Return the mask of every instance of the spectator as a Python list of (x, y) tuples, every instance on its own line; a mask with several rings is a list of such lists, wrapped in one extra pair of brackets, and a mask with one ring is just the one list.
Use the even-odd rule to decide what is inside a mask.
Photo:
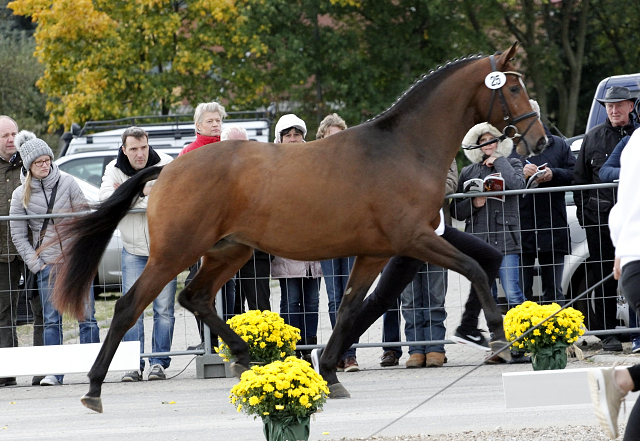
[[(299, 261), (279, 257), (275, 257), (271, 271), (272, 277), (279, 278), (281, 289), (280, 313), (286, 323), (300, 329), (301, 337), (300, 345), (317, 345), (317, 333), (320, 279), (322, 275), (321, 267), (319, 262)], [(307, 132), (306, 124), (294, 114), (287, 114), (282, 116), (276, 125), (275, 134), (275, 143), (303, 143)], [(310, 349), (299, 352), (304, 359), (309, 359)]]
[[(18, 341), (16, 324), (18, 299), (20, 294), (19, 285), (21, 273), (24, 277), (24, 263), (16, 250), (9, 233), (8, 223), (1, 223), (0, 229), (0, 347), (18, 347)], [(2, 178), (2, 185), (0, 189), (0, 216), (9, 216), (11, 196), (14, 190), (21, 185), (20, 176), (22, 161), (13, 141), (18, 132), (18, 127), (16, 122), (8, 116), (0, 115), (0, 174)], [(34, 329), (33, 342), (34, 346), (43, 346), (42, 309), (39, 296), (34, 296), (30, 303), (34, 318)], [(0, 387), (13, 385), (17, 384), (15, 376), (0, 378)], [(44, 377), (37, 376), (32, 379), (32, 385), (38, 385)]]
[[(522, 231), (522, 279), (525, 298), (533, 301), (533, 284), (535, 259), (537, 258), (540, 266), (543, 302), (556, 302), (562, 306), (565, 302), (561, 284), (564, 265), (564, 256), (570, 253), (570, 245), (565, 196), (564, 192), (525, 194), (520, 199), (520, 219)], [(530, 187), (537, 184), (541, 188), (571, 185), (575, 162), (575, 158), (569, 146), (562, 138), (552, 135), (546, 126), (545, 128), (549, 142), (541, 154), (527, 158), (519, 155), (514, 148), (510, 157), (521, 159), (525, 180), (529, 180), (537, 171), (539, 166), (544, 169), (544, 174), (538, 177), (535, 184), (529, 183)], [(539, 106), (534, 100), (530, 100), (533, 108), (539, 113)]]
[[(604, 183), (609, 183), (619, 180), (621, 164), (620, 159), (623, 151), (630, 139), (630, 136), (625, 136), (616, 146), (614, 150), (600, 170), (599, 174), (600, 180)], [(632, 353), (636, 353), (640, 352), (640, 334), (636, 333), (630, 333), (631, 344), (631, 349)], [(634, 328), (638, 327), (638, 320), (637, 313), (630, 304), (629, 307), (629, 327)]]
[[(430, 263), (426, 263), (421, 267), (411, 283), (406, 287), (401, 296), (402, 302), (402, 313), (405, 320), (405, 336), (407, 341), (436, 341), (445, 339), (446, 329), (444, 322), (446, 318), (445, 302), (448, 273), (446, 269)], [(433, 367), (441, 367), (446, 360), (444, 344), (439, 343), (426, 346), (409, 346), (410, 357), (405, 364), (407, 368)], [(456, 192), (458, 180), (457, 164), (454, 158), (448, 173), (445, 189), (445, 196)], [(449, 214), (449, 199), (444, 199), (443, 210), (444, 214)], [(450, 215), (445, 217), (446, 224), (451, 225)]]
[[(240, 314), (244, 312), (244, 303), (246, 299), (249, 310), (270, 310), (270, 268), (271, 256), (265, 252), (255, 249), (252, 258), (240, 269), (235, 285), (235, 297), (234, 314)], [(221, 141), (230, 140), (248, 140), (248, 136), (246, 130), (240, 126), (231, 126), (223, 130), (221, 136)]]
[[(624, 136), (631, 135), (636, 126), (629, 116), (635, 103), (627, 87), (614, 86), (608, 89), (604, 99), (597, 99), (606, 108), (607, 118), (605, 122), (594, 127), (585, 136), (577, 160), (573, 177), (574, 184), (579, 185), (601, 183), (599, 173), (607, 158)], [(615, 253), (608, 225), (608, 217), (615, 200), (615, 189), (592, 189), (573, 191), (577, 217), (581, 226), (585, 228), (590, 256), (588, 262), (588, 286), (592, 285), (603, 279), (603, 275), (612, 272)], [(588, 315), (588, 328), (592, 330), (615, 330), (617, 323), (617, 283), (612, 279), (595, 289), (594, 313)], [(602, 347), (605, 351), (622, 351), (622, 346), (618, 334), (601, 335)]]
[[(640, 310), (640, 227), (640, 200), (637, 196), (637, 177), (640, 173), (640, 132), (636, 132), (630, 137), (629, 146), (621, 155), (621, 168), (619, 174), (618, 201), (610, 211), (609, 224), (612, 243), (615, 247), (615, 262), (613, 270), (615, 279), (619, 279), (622, 293), (634, 310)], [(617, 422), (621, 403), (628, 392), (640, 390), (640, 363), (628, 368), (601, 368), (589, 370), (588, 375), (592, 399), (597, 417), (605, 433), (612, 439), (618, 438)], [(638, 400), (632, 410), (627, 423), (624, 436), (625, 441), (640, 439), (640, 400)]]
[[(518, 196), (513, 195), (504, 197), (504, 202), (492, 198), (482, 197), (456, 199), (452, 205), (451, 213), (456, 219), (465, 221), (465, 231), (478, 237), (498, 249), (504, 255), (500, 271), (500, 279), (506, 295), (509, 308), (516, 306), (525, 300), (519, 284), (519, 255), (521, 251), (520, 228), (518, 205)], [(475, 126), (464, 136), (463, 145), (472, 146), (495, 140), (479, 149), (464, 149), (465, 154), (473, 164), (463, 168), (460, 175), (457, 192), (462, 192), (466, 181), (475, 178), (483, 179), (494, 173), (500, 173), (505, 182), (505, 190), (523, 189), (525, 185), (522, 164), (519, 159), (507, 158), (513, 148), (513, 142), (508, 138), (500, 140), (501, 132), (488, 123), (482, 123)], [(497, 302), (497, 287), (494, 282), (492, 289), (494, 297)]]
[[(222, 121), (227, 115), (224, 107), (215, 101), (198, 104), (194, 113), (194, 120), (196, 135), (196, 140), (191, 143), (182, 149), (179, 156), (206, 145), (219, 142), (222, 128)], [(226, 283), (221, 291), (223, 306), (223, 318), (225, 321), (232, 317), (234, 313), (235, 295), (235, 275), (234, 278)], [(199, 345), (187, 347), (188, 350), (197, 349), (201, 349), (204, 345), (204, 325), (198, 317), (195, 317), (197, 325), (199, 330), (201, 341)], [(197, 272), (200, 266), (200, 262), (197, 262), (189, 268), (189, 273), (184, 284), (188, 284), (193, 278)], [(215, 334), (211, 333), (211, 341), (213, 345), (217, 345), (218, 338)]]
[[(81, 211), (87, 209), (88, 203), (75, 179), (62, 171), (53, 162), (54, 155), (49, 146), (34, 134), (23, 130), (15, 137), (15, 143), (23, 162), (21, 178), (22, 185), (16, 188), (12, 195), (10, 216), (47, 214), (51, 206), (51, 213), (61, 213)], [(12, 240), (18, 252), (31, 271), (37, 275), (39, 295), (44, 317), (44, 330), (43, 337), (44, 345), (63, 345), (62, 314), (53, 307), (51, 300), (56, 271), (60, 258), (64, 256), (64, 244), (59, 242), (54, 219), (31, 219), (29, 220), (14, 220), (10, 222)], [(94, 295), (91, 287), (85, 319), (79, 323), (80, 343), (99, 343), (99, 329), (94, 316)], [(48, 375), (40, 381), (40, 385), (62, 385), (63, 375)], [(37, 253), (32, 244), (38, 242), (51, 244)], [(32, 242), (28, 237), (32, 231)], [(44, 225), (50, 225), (44, 231)]]
[[(140, 127), (129, 127), (122, 134), (122, 145), (115, 160), (111, 161), (106, 167), (99, 193), (99, 199), (103, 201), (110, 197), (118, 187), (141, 170), (149, 167), (165, 165), (172, 161), (171, 157), (163, 153), (156, 152), (148, 143), (148, 134)], [(118, 225), (124, 247), (122, 251), (122, 271), (123, 295), (127, 294), (146, 266), (149, 255), (149, 233), (146, 213), (128, 213)], [(175, 320), (174, 310), (177, 282), (174, 278), (160, 293), (153, 302), (154, 319), (152, 341), (152, 352), (168, 352), (171, 348)], [(170, 357), (149, 357), (150, 370), (148, 380), (166, 380), (165, 370), (170, 366)], [(124, 335), (123, 341), (140, 341), (140, 352), (144, 354), (144, 312), (132, 328)], [(142, 380), (146, 361), (140, 358), (140, 371), (131, 371), (124, 374), (121, 381), (130, 382)], [(131, 206), (135, 209), (146, 209), (152, 183), (148, 183), (143, 192)]]
[[(356, 257), (345, 257), (322, 261), (321, 264), (322, 271), (325, 281), (328, 299), (328, 311), (332, 329), (335, 327), (336, 319), (339, 307), (344, 294), (349, 276)], [(339, 132), (347, 128), (345, 121), (335, 113), (325, 117), (321, 122), (316, 135), (316, 139), (323, 139)], [(354, 372), (359, 371), (359, 366), (357, 362), (355, 348), (349, 348), (337, 365), (337, 371)]]
[(224, 107), (216, 102), (199, 103), (194, 113), (194, 119), (196, 135), (196, 140), (183, 148), (179, 155), (182, 155), (205, 145), (211, 144), (220, 141), (220, 137), (222, 129), (222, 121), (227, 115)]

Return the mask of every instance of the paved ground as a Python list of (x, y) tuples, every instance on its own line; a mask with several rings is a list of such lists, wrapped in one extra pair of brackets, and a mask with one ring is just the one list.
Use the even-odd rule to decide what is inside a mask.
[[(447, 345), (447, 354), (449, 361), (442, 369), (404, 369), (405, 354), (399, 367), (380, 368), (378, 363), (381, 350), (377, 348), (358, 349), (361, 372), (339, 374), (340, 379), (352, 395), (351, 399), (329, 401), (311, 423), (311, 440), (366, 439), (374, 435), (391, 439), (402, 436), (447, 434), (446, 439), (469, 439), (469, 432), (537, 428), (543, 432), (548, 427), (591, 426), (591, 431), (598, 430), (590, 405), (543, 407), (516, 409), (505, 409), (501, 373), (531, 370), (531, 365), (484, 365), (428, 402), (430, 397), (481, 363), (484, 354), (466, 347)], [(124, 384), (119, 382), (120, 373), (110, 373), (103, 388), (104, 414), (96, 414), (83, 407), (78, 399), (88, 390), (88, 381), (84, 375), (67, 375), (63, 387), (32, 387), (28, 377), (18, 377), (19, 386), (0, 388), (0, 440), (128, 440), (142, 437), (163, 440), (263, 440), (261, 421), (237, 413), (228, 400), (229, 391), (236, 379), (197, 379), (193, 356), (174, 357), (167, 374), (175, 377), (165, 381)], [(177, 333), (181, 336), (174, 341), (174, 349), (180, 350), (199, 341), (192, 318), (181, 309), (177, 313)], [(589, 359), (569, 362), (568, 369), (599, 365), (610, 365), (620, 358), (600, 354), (594, 337), (589, 337), (584, 348)], [(462, 282), (457, 289), (452, 283), (447, 301), (449, 330), (455, 329), (465, 286)], [(363, 342), (380, 340), (380, 325), (378, 321)], [(321, 341), (326, 341), (330, 333), (326, 316), (321, 322)], [(636, 358), (632, 356), (623, 360), (632, 363)], [(406, 414), (424, 401), (422, 406)], [(629, 415), (622, 415), (622, 423)]]

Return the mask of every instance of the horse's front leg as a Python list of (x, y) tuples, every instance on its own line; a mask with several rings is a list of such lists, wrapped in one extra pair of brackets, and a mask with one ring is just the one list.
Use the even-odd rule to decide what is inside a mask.
[(322, 352), (320, 363), (320, 372), (324, 379), (328, 382), (330, 391), (329, 398), (346, 398), (350, 396), (347, 390), (339, 383), (336, 373), (337, 362), (344, 351), (342, 347), (351, 345), (353, 341), (346, 341), (355, 318), (358, 314), (368, 290), (386, 263), (388, 259), (359, 256), (356, 259), (348, 281), (346, 289), (339, 308), (336, 324), (326, 347)]

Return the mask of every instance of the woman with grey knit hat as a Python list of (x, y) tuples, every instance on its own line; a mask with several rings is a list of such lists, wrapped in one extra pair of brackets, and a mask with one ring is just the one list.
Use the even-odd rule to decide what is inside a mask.
[[(478, 237), (498, 249), (504, 255), (499, 275), (510, 308), (524, 302), (524, 296), (519, 284), (519, 255), (521, 251), (521, 245), (518, 195), (504, 197), (504, 202), (483, 196), (463, 199), (455, 199), (451, 207), (451, 215), (457, 219), (465, 221), (465, 231)], [(502, 136), (500, 131), (488, 123), (480, 123), (471, 128), (463, 140), (464, 153), (472, 163), (462, 169), (458, 184), (458, 192), (463, 192), (465, 183), (471, 179), (478, 178), (483, 179), (494, 173), (499, 173), (504, 180), (505, 190), (523, 189), (525, 185), (522, 162), (517, 159), (508, 157), (513, 149), (513, 141)], [(497, 302), (497, 287), (495, 281), (491, 289)], [(486, 144), (482, 147), (473, 149), (467, 148)]]
[[(71, 176), (61, 171), (53, 161), (54, 156), (50, 147), (33, 133), (23, 130), (15, 137), (15, 144), (23, 161), (21, 180), (22, 184), (13, 192), (10, 211), (10, 216), (27, 215), (45, 215), (53, 198), (52, 214), (87, 210), (88, 203), (75, 179)], [(48, 222), (42, 238), (41, 233), (45, 219), (11, 220), (10, 225), (12, 239), (19, 253), (31, 272), (37, 275), (39, 294), (43, 309), (44, 323), (44, 345), (59, 345), (63, 344), (62, 321), (62, 314), (53, 307), (51, 298), (55, 277), (57, 260), (62, 254), (64, 243), (55, 243), (58, 237), (56, 219), (50, 218)], [(90, 301), (85, 320), (79, 323), (81, 343), (99, 343), (99, 330), (94, 315), (94, 296), (91, 288)], [(60, 385), (63, 381), (63, 375), (48, 375), (39, 384), (44, 385)], [(37, 253), (34, 244), (40, 241), (51, 245)]]

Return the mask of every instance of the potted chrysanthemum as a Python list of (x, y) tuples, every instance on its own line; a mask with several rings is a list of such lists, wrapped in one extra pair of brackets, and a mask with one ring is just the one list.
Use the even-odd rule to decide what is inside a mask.
[[(245, 313), (237, 315), (227, 321), (231, 328), (248, 344), (251, 363), (266, 364), (278, 360), (283, 360), (287, 357), (295, 354), (296, 344), (300, 339), (300, 333), (299, 329), (286, 324), (279, 314), (269, 311), (250, 310)], [(225, 361), (229, 361), (233, 356), (229, 347), (220, 338), (219, 346), (215, 349)]]
[(566, 348), (576, 342), (580, 336), (584, 334), (585, 330), (583, 325), (584, 317), (580, 311), (570, 307), (564, 309), (550, 319), (545, 321), (548, 317), (562, 309), (558, 304), (539, 305), (535, 302), (527, 301), (507, 312), (504, 321), (505, 336), (512, 341), (516, 340), (530, 329), (541, 323), (541, 326), (512, 345), (515, 349), (523, 349), (532, 354), (533, 370), (564, 369), (567, 363)]
[(254, 416), (254, 418), (261, 417), (263, 421), (263, 430), (267, 441), (308, 440), (310, 429), (310, 415), (322, 408), (329, 391), (326, 381), (305, 361), (292, 356), (282, 361), (276, 361), (263, 366), (254, 366), (242, 374), (240, 382), (233, 387), (231, 391), (230, 400), (238, 410)]

